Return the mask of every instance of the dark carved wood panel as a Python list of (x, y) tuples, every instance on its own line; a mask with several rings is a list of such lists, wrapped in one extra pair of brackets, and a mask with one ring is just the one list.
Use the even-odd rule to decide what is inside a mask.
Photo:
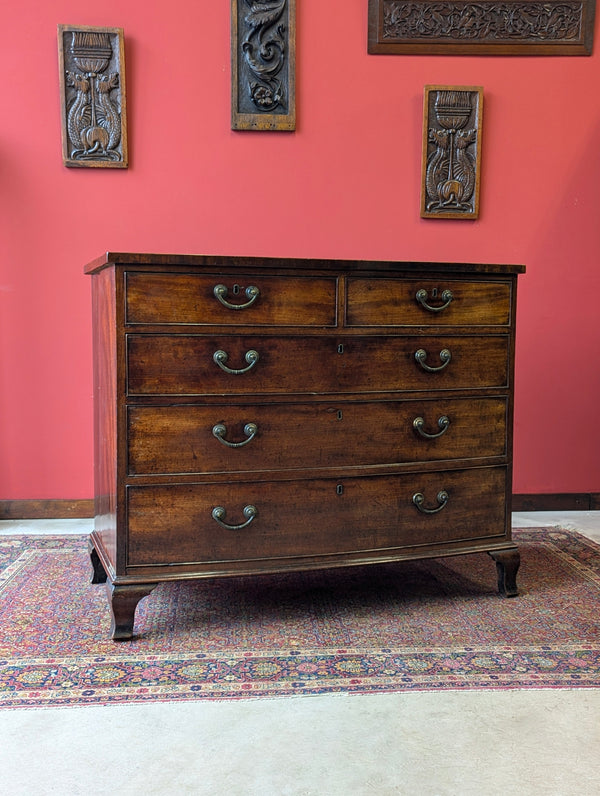
[(421, 199), (421, 217), (429, 218), (477, 219), (479, 212), (479, 199), (483, 90), (479, 87), (437, 86), (426, 86), (424, 100), (423, 145)]
[(590, 55), (592, 51), (595, 8), (595, 0), (548, 0), (529, 2), (521, 0), (480, 0), (476, 2), (456, 0), (369, 0), (369, 27), (368, 52), (375, 54), (473, 54), (514, 55)]
[(270, 130), (289, 131), (295, 128), (295, 0), (231, 0), (232, 125), (233, 130)]
[(101, 167), (124, 168), (128, 166), (124, 44), (122, 28), (94, 28), (58, 25), (60, 91), (61, 95), (63, 157), (64, 165), (72, 167)]

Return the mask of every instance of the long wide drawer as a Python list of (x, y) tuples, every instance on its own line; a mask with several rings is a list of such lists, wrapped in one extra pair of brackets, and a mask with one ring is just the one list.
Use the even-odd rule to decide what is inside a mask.
[(473, 282), (447, 279), (397, 279), (349, 278), (347, 282), (347, 298), (346, 323), (350, 326), (374, 326), (403, 325), (412, 326), (435, 325), (498, 325), (505, 326), (510, 323), (511, 299), (511, 287), (509, 283), (489, 280)]
[(334, 326), (336, 321), (337, 283), (336, 278), (301, 277), (275, 277), (237, 274), (233, 276), (160, 273), (128, 272), (126, 276), (126, 324), (167, 324), (186, 325), (207, 324), (244, 326), (292, 325), (297, 326)]
[(507, 402), (505, 398), (486, 398), (407, 401), (314, 403), (304, 404), (223, 404), (196, 406), (129, 406), (127, 416), (128, 438), (128, 474), (133, 475), (210, 473), (371, 465), (506, 455)]
[(210, 395), (336, 393), (457, 389), (486, 387), (507, 388), (509, 373), (509, 340), (507, 336), (451, 336), (427, 337), (411, 336), (319, 337), (229, 336), (130, 334), (127, 338), (127, 392), (129, 396), (158, 395)]
[(498, 467), (422, 474), (276, 482), (210, 483), (187, 485), (128, 486), (128, 567), (186, 565), (202, 562), (256, 562), (298, 557), (309, 559), (319, 556), (365, 553), (365, 558), (406, 548), (420, 549), (504, 536), (506, 529), (506, 468)]

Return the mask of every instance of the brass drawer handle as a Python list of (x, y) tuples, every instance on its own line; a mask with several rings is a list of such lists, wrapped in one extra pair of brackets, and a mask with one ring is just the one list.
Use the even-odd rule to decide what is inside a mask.
[(252, 505), (246, 505), (243, 510), (243, 514), (246, 518), (246, 521), (237, 525), (230, 525), (224, 522), (226, 511), (224, 507), (220, 506), (214, 507), (212, 510), (212, 518), (222, 527), (227, 530), (239, 530), (245, 528), (254, 520), (258, 513), (256, 507)]
[(255, 286), (248, 286), (244, 291), (248, 300), (246, 303), (240, 304), (233, 304), (226, 300), (228, 295), (228, 288), (223, 284), (216, 284), (213, 290), (215, 296), (223, 306), (229, 309), (236, 310), (242, 310), (251, 306), (257, 299), (260, 294), (260, 290)]
[(424, 370), (430, 372), (438, 372), (444, 369), (448, 365), (451, 360), (451, 352), (447, 349), (443, 349), (439, 355), (442, 365), (435, 367), (430, 366), (426, 364), (427, 353), (424, 349), (420, 349), (415, 352), (415, 359)]
[(258, 429), (257, 425), (254, 423), (249, 423), (245, 424), (243, 431), (247, 439), (237, 442), (231, 442), (225, 439), (227, 431), (225, 424), (220, 423), (213, 426), (212, 431), (213, 435), (224, 445), (230, 448), (239, 448), (246, 445), (256, 436)]
[(431, 312), (439, 312), (447, 308), (454, 298), (452, 292), (446, 288), (441, 294), (441, 299), (444, 303), (438, 306), (433, 306), (427, 303), (429, 296), (428, 292), (424, 289), (419, 289), (415, 295), (416, 300), (427, 310)]
[(425, 496), (421, 493), (415, 493), (413, 496), (412, 501), (419, 511), (425, 514), (435, 514), (442, 510), (446, 505), (449, 498), (448, 494), (444, 489), (437, 493), (437, 500), (440, 505), (435, 508), (425, 508)]
[(424, 430), (425, 421), (423, 417), (418, 417), (413, 420), (413, 427), (420, 436), (426, 439), (433, 439), (441, 437), (447, 430), (450, 424), (449, 417), (445, 416), (440, 416), (437, 422), (440, 431), (436, 433), (429, 433)]
[(248, 364), (247, 367), (239, 369), (232, 369), (225, 365), (229, 357), (225, 351), (221, 350), (217, 350), (213, 355), (213, 359), (220, 368), (227, 373), (236, 375), (245, 373), (251, 370), (255, 366), (259, 359), (258, 351), (252, 350), (247, 351), (245, 355), (245, 359)]

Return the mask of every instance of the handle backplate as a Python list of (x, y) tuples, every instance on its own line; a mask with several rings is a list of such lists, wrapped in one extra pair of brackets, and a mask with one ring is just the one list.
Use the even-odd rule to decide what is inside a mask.
[(416, 361), (426, 372), (439, 372), (448, 366), (451, 360), (451, 352), (445, 348), (439, 353), (440, 361), (443, 363), (439, 366), (429, 366), (426, 361), (428, 354), (424, 349), (418, 349), (414, 355)]
[(424, 430), (425, 422), (424, 418), (419, 416), (413, 420), (413, 427), (420, 436), (426, 439), (435, 439), (441, 437), (447, 430), (450, 424), (450, 419), (444, 415), (439, 417), (437, 423), (440, 431), (436, 433), (430, 433)]
[(245, 528), (254, 520), (258, 513), (256, 507), (250, 504), (244, 507), (243, 514), (246, 519), (245, 522), (235, 525), (230, 525), (225, 522), (226, 512), (225, 508), (221, 506), (217, 506), (212, 509), (211, 516), (221, 527), (227, 530), (239, 530)]
[(418, 303), (430, 312), (438, 313), (447, 308), (454, 298), (452, 292), (447, 289), (442, 292), (440, 297), (443, 303), (439, 305), (432, 305), (428, 303), (429, 299), (429, 295), (427, 290), (421, 288), (416, 292), (415, 297)]
[(246, 423), (243, 430), (244, 434), (247, 438), (239, 442), (231, 442), (224, 438), (227, 433), (227, 428), (224, 423), (219, 423), (213, 426), (212, 431), (213, 435), (224, 445), (230, 448), (239, 448), (248, 444), (256, 435), (258, 431), (258, 426), (254, 423)]
[(249, 308), (256, 301), (260, 294), (260, 290), (255, 286), (249, 286), (245, 288), (245, 294), (248, 300), (247, 302), (240, 304), (233, 304), (227, 300), (228, 294), (228, 288), (223, 284), (216, 284), (213, 289), (213, 293), (222, 305), (231, 310), (243, 310)]
[(413, 503), (420, 512), (426, 514), (435, 514), (441, 511), (446, 505), (449, 499), (448, 493), (444, 490), (440, 490), (437, 495), (438, 506), (433, 508), (427, 508), (425, 505), (425, 496), (419, 492), (414, 494), (412, 500)]
[(244, 358), (248, 364), (247, 367), (237, 369), (229, 368), (226, 364), (230, 356), (223, 350), (218, 350), (214, 352), (213, 357), (214, 362), (224, 371), (229, 374), (237, 375), (247, 373), (255, 366), (259, 359), (259, 353), (255, 350), (252, 349), (247, 351)]

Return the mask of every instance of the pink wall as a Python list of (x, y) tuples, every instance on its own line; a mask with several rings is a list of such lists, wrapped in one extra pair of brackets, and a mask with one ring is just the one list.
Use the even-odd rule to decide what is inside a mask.
[[(521, 279), (516, 382), (515, 492), (600, 491), (600, 422), (597, 409), (600, 390), (598, 299), (600, 292), (598, 199), (600, 178), (600, 40), (592, 57), (512, 58), (369, 56), (366, 51), (367, 0), (301, 0), (297, 8), (297, 131), (293, 133), (235, 133), (230, 130), (229, 2), (107, 0), (85, 12), (76, 0), (21, 0), (3, 9), (3, 45), (0, 50), (3, 102), (0, 148), (0, 499), (85, 498), (92, 496), (92, 401), (90, 279), (82, 274), (83, 264), (107, 250), (526, 263), (529, 272)], [(123, 26), (126, 38), (130, 163), (129, 170), (65, 169), (61, 157), (56, 24)], [(478, 222), (419, 219), (422, 98), (425, 84), (483, 85), (484, 119), (481, 210)]]

